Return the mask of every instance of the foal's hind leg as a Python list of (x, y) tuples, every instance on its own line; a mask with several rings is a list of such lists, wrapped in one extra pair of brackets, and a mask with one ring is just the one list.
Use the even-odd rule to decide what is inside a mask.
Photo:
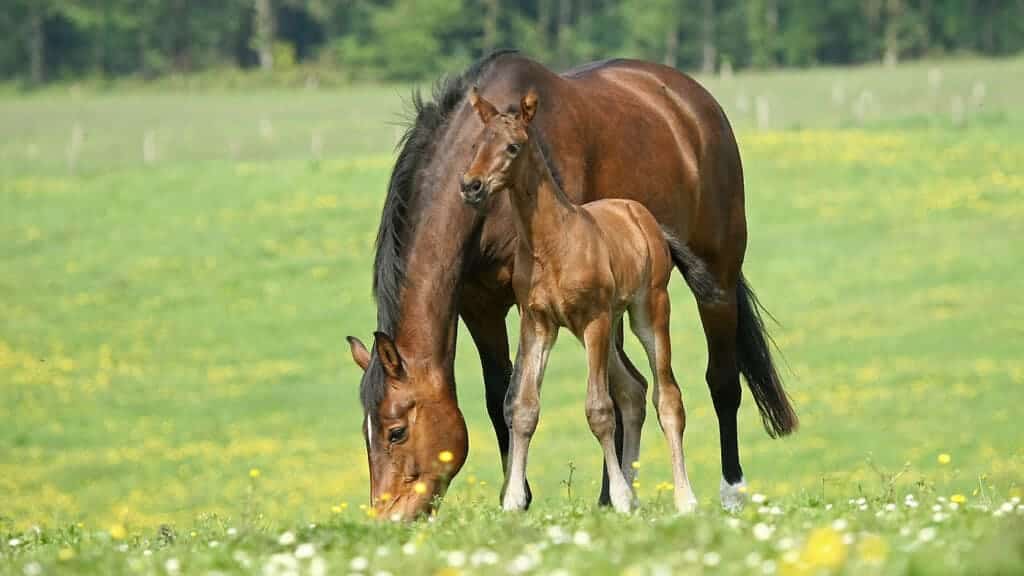
[[(611, 395), (621, 415), (622, 432), (621, 430), (620, 464), (627, 482), (631, 484), (636, 474), (634, 464), (639, 458), (641, 434), (646, 415), (645, 403), (646, 399), (647, 383), (625, 355), (622, 349), (622, 322), (621, 317), (616, 323), (617, 342), (612, 346), (608, 356), (608, 376)], [(617, 438), (619, 432), (617, 427)]]
[(685, 428), (685, 412), (680, 391), (671, 368), (671, 351), (669, 327), (670, 303), (667, 289), (652, 289), (644, 302), (637, 302), (630, 309), (631, 328), (641, 341), (647, 353), (655, 379), (653, 398), (660, 424), (668, 442), (672, 459), (675, 505), (680, 513), (689, 513), (696, 508), (697, 502), (689, 482), (685, 466), (683, 446), (683, 436)]
[(591, 429), (602, 448), (609, 480), (609, 491), (612, 505), (618, 512), (628, 512), (632, 509), (633, 495), (630, 485), (626, 480), (616, 454), (614, 404), (610, 393), (607, 373), (612, 325), (611, 313), (605, 313), (593, 320), (583, 329), (583, 339), (587, 354), (589, 368), (586, 407), (586, 416)]
[(714, 304), (700, 304), (699, 311), (708, 344), (708, 364), (706, 378), (711, 394), (719, 425), (722, 472), (720, 487), (720, 497), (723, 508), (731, 512), (739, 511), (745, 502), (745, 482), (739, 458), (737, 427), (737, 414), (741, 400), (741, 391), (737, 358), (737, 305), (735, 291), (727, 291), (722, 302)]

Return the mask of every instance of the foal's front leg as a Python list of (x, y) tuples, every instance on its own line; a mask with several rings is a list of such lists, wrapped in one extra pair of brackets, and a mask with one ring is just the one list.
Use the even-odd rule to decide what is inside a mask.
[(511, 432), (510, 459), (503, 488), (502, 505), (505, 510), (524, 510), (529, 503), (526, 479), (527, 456), (530, 442), (538, 424), (540, 405), (540, 388), (549, 353), (557, 335), (557, 328), (542, 318), (526, 312), (521, 319), (519, 349), (504, 407), (505, 418)]
[(588, 383), (586, 403), (586, 416), (592, 432), (601, 444), (608, 474), (611, 503), (617, 512), (630, 512), (633, 502), (633, 493), (625, 478), (616, 453), (615, 438), (616, 424), (613, 401), (610, 395), (607, 370), (612, 322), (610, 312), (596, 318), (584, 328), (583, 337), (588, 359)]

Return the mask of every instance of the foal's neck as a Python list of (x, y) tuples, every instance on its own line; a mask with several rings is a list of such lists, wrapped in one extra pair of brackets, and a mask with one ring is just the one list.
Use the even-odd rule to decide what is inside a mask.
[(565, 225), (573, 218), (578, 216), (578, 207), (567, 198), (556, 181), (538, 144), (531, 138), (527, 143), (516, 168), (516, 173), (511, 186), (512, 202), (519, 240), (533, 254), (534, 258), (542, 258), (565, 243)]

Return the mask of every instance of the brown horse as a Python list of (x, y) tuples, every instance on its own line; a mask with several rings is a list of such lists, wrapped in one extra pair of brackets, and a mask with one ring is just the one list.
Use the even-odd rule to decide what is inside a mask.
[[(372, 352), (350, 337), (353, 357), (364, 370), (360, 391), (365, 415), (363, 426), (369, 460), (372, 504), (385, 517), (412, 518), (431, 509), (466, 459), (468, 444), (465, 422), (457, 403), (453, 368), (458, 315), (463, 318), (480, 353), (489, 412), (506, 470), (510, 435), (503, 408), (512, 368), (504, 319), (514, 300), (512, 286), (516, 236), (507, 195), (496, 196), (486, 218), (454, 195), (483, 127), (464, 97), (470, 86), (479, 85), (483, 96), (502, 110), (515, 109), (531, 86), (549, 106), (538, 112), (531, 125), (550, 146), (547, 157), (564, 194), (575, 204), (616, 197), (639, 201), (701, 260), (723, 295), (718, 301), (697, 301), (710, 359), (706, 375), (719, 422), (722, 468), (721, 503), (730, 508), (741, 505), (743, 477), (737, 442), (737, 412), (740, 402), (739, 373), (744, 375), (770, 435), (787, 435), (798, 423), (774, 367), (756, 300), (741, 273), (746, 237), (742, 169), (734, 135), (720, 106), (696, 81), (673, 69), (648, 62), (617, 60), (592, 63), (558, 76), (538, 63), (514, 53), (500, 52), (486, 57), (462, 74), (437, 85), (432, 103), (413, 97), (417, 117), (405, 136), (391, 179), (380, 225), (374, 269), (374, 291), (378, 307), (378, 330)], [(622, 331), (615, 335), (615, 349), (626, 372), (643, 381), (621, 350)]]
[[(473, 88), (468, 98), (485, 127), (475, 147), (476, 153), (462, 180), (462, 197), (469, 205), (486, 206), (491, 196), (508, 190), (518, 239), (512, 283), (521, 317), (519, 349), (504, 412), (511, 431), (510, 457), (503, 492), (503, 507), (507, 510), (526, 509), (525, 475), (529, 445), (539, 421), (541, 386), (548, 356), (561, 326), (567, 328), (585, 345), (589, 370), (586, 404), (587, 420), (604, 453), (612, 506), (621, 513), (630, 511), (634, 498), (631, 487), (633, 464), (638, 458), (646, 389), (643, 382), (632, 377), (610, 345), (612, 334), (621, 330), (623, 314), (628, 310), (631, 329), (644, 346), (655, 379), (654, 404), (672, 456), (676, 509), (689, 513), (697, 504), (686, 473), (682, 442), (686, 419), (681, 394), (672, 372), (669, 321), (670, 300), (667, 287), (674, 264), (680, 267), (691, 286), (714, 289), (705, 269), (686, 247), (661, 229), (656, 219), (642, 204), (628, 199), (602, 199), (578, 207), (570, 202), (552, 176), (536, 134), (529, 127), (539, 104), (532, 89), (523, 97), (517, 114), (501, 113)], [(623, 433), (620, 465), (615, 439), (615, 404), (620, 408)], [(699, 297), (712, 302), (714, 293), (701, 293)]]

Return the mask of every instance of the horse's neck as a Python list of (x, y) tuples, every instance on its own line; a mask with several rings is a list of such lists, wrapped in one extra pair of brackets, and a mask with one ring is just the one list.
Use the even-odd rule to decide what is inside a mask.
[(466, 257), (465, 252), (476, 225), (475, 211), (463, 205), (457, 193), (443, 193), (458, 188), (455, 181), (449, 182), (442, 177), (442, 181), (420, 188), (438, 191), (432, 198), (421, 200), (425, 205), (417, 212), (415, 229), (405, 249), (405, 280), (400, 299), (395, 338), (404, 355), (417, 362), (426, 363), (437, 369), (449, 369), (453, 365), (455, 336), (457, 325), (457, 301), (458, 285)]
[(536, 258), (550, 253), (564, 243), (564, 228), (568, 221), (577, 216), (578, 208), (570, 202), (560, 190), (549, 169), (537, 144), (531, 140), (524, 151), (527, 156), (521, 159), (512, 187), (513, 205), (519, 239)]

